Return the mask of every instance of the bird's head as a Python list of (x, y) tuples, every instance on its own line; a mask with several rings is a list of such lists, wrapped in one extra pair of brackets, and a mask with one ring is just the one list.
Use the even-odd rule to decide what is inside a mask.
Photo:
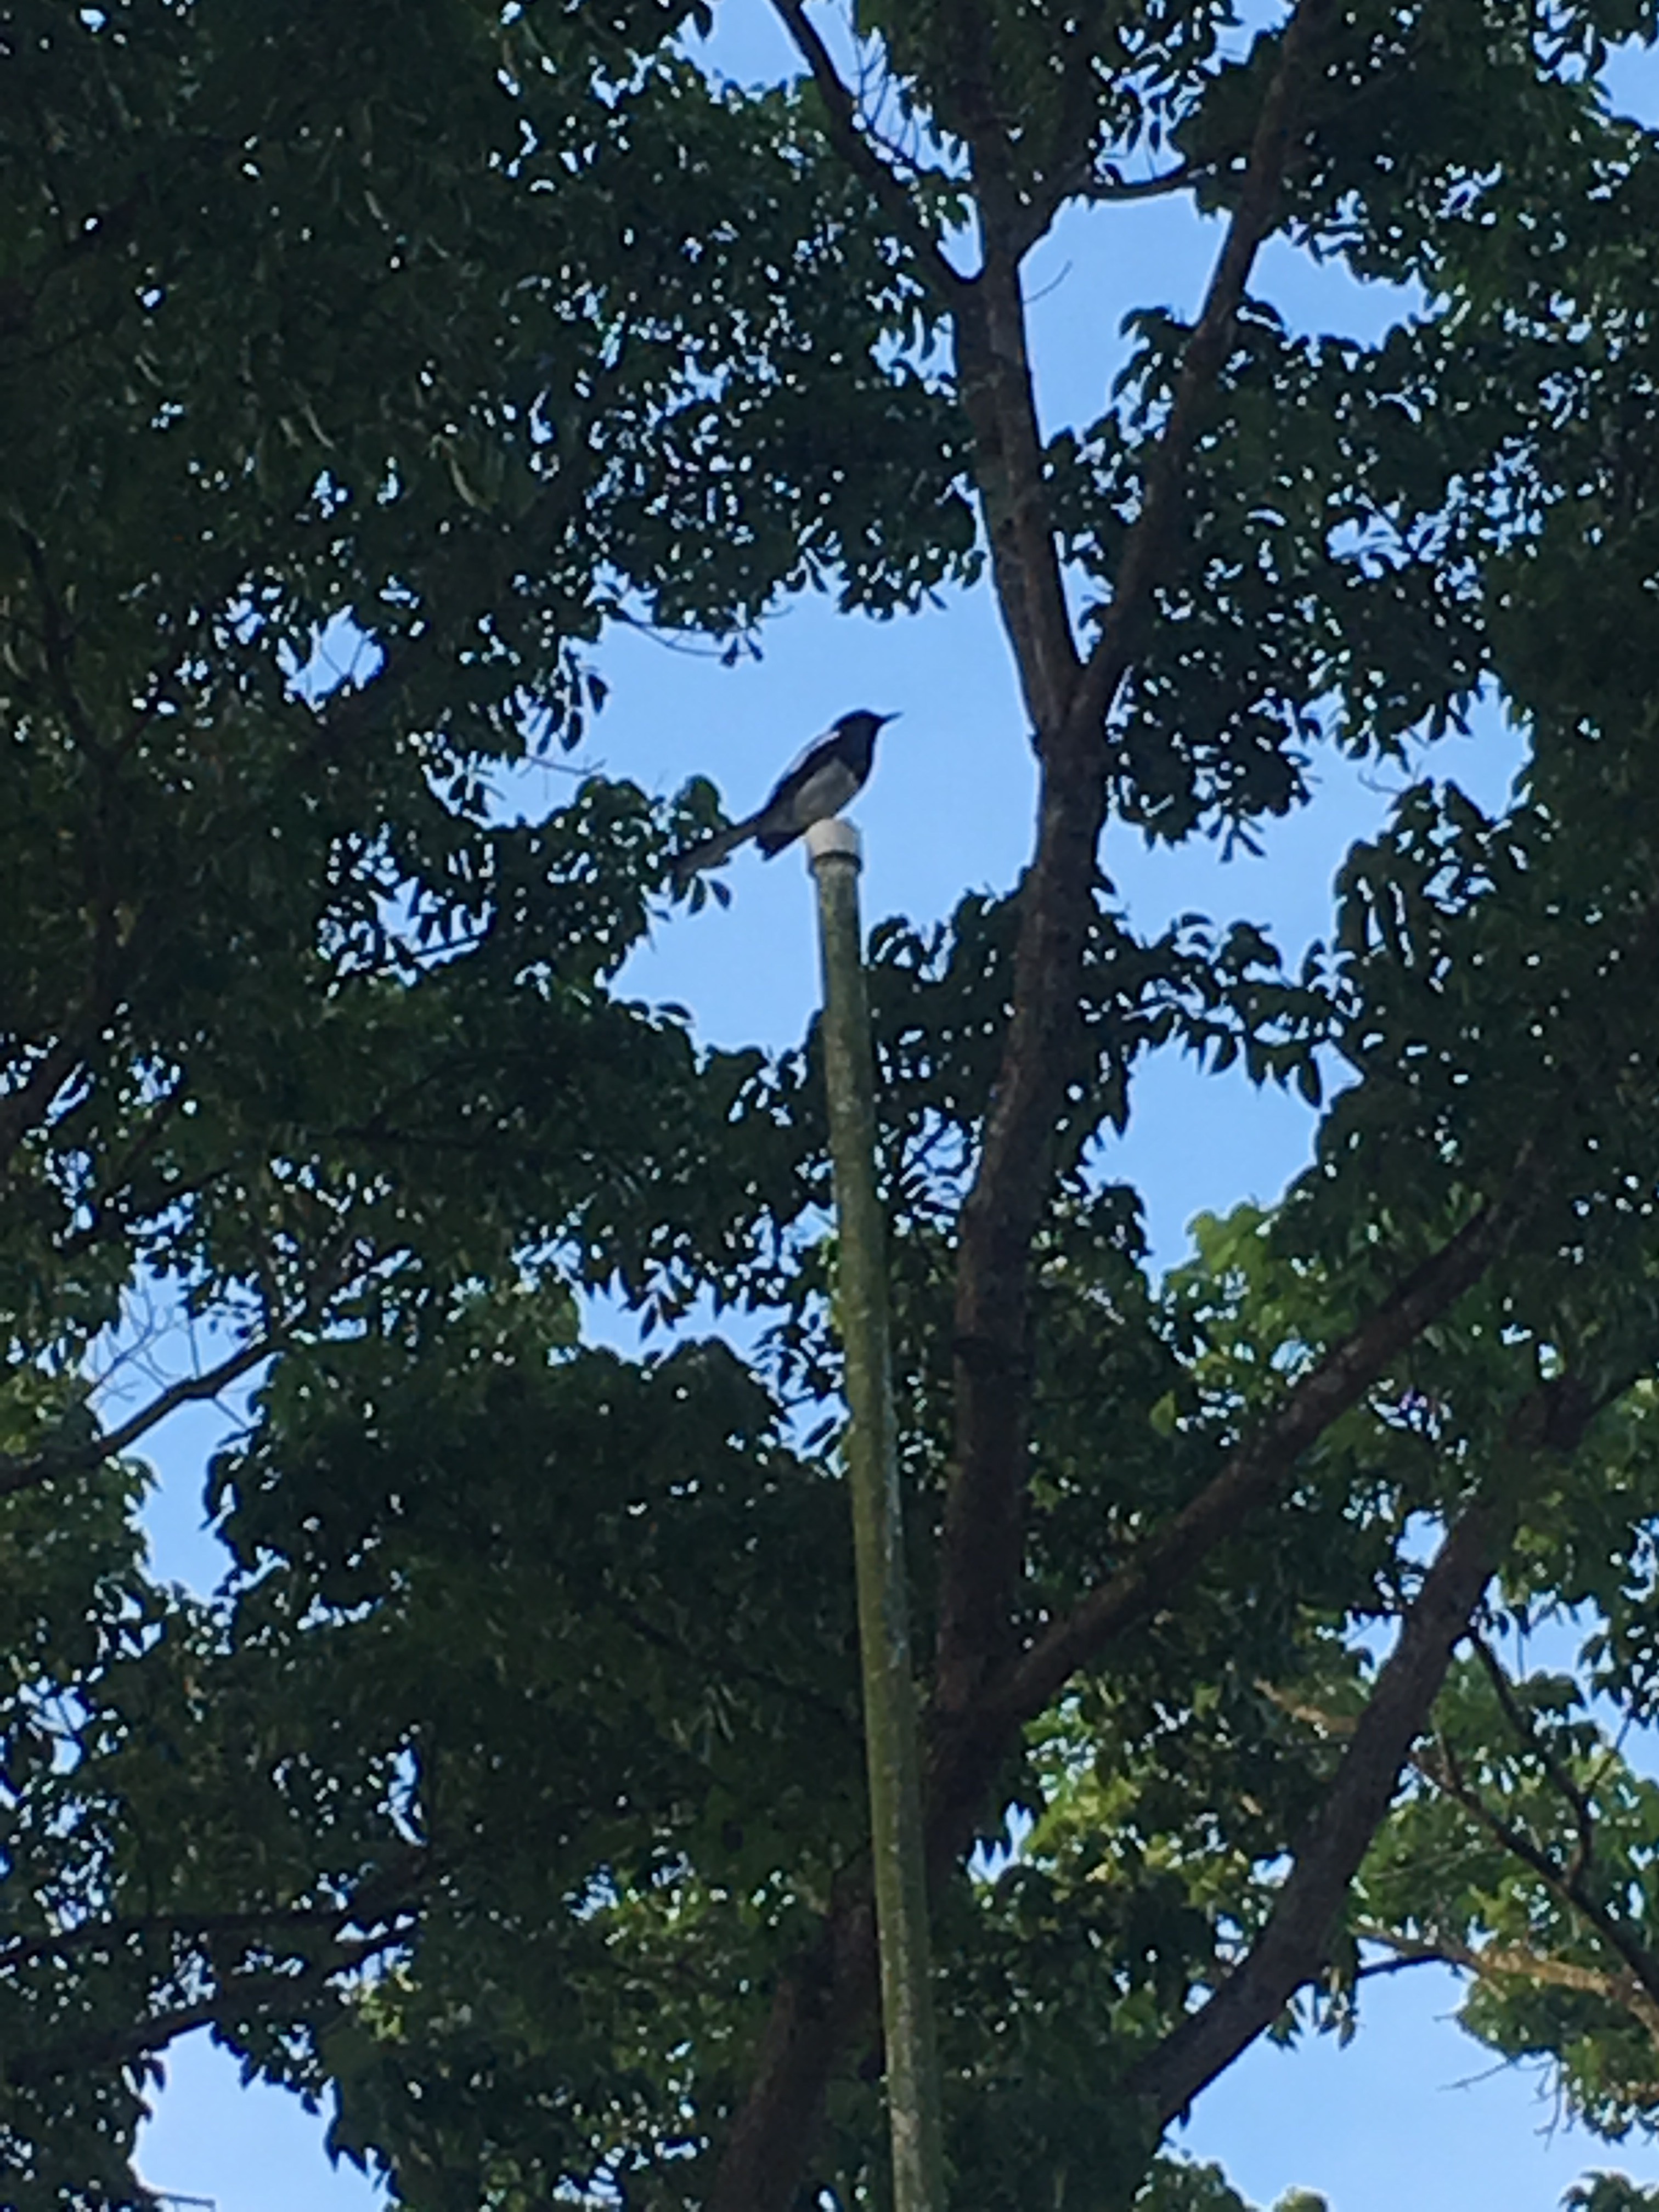
[(855, 710), (842, 715), (835, 725), (836, 734), (861, 743), (872, 743), (881, 727), (897, 718), (896, 714), (877, 714), (868, 710)]

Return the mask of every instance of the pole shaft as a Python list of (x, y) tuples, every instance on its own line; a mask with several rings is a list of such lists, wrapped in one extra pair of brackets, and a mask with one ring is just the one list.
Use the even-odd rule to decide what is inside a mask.
[(838, 1236), (837, 1302), (849, 1417), (844, 1455), (853, 1510), (872, 1838), (896, 2212), (945, 2212), (942, 2131), (932, 1996), (915, 1700), (910, 1664), (905, 1569), (891, 1382), (884, 1228), (876, 1191), (873, 1066), (861, 945), (856, 836), (840, 822), (822, 824), (807, 840), (817, 890), (824, 1000), (823, 1032)]

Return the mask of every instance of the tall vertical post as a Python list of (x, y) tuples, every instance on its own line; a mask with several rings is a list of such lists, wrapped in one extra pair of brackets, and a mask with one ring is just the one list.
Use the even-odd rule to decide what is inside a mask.
[(859, 906), (860, 840), (853, 826), (834, 818), (812, 826), (805, 840), (817, 890), (824, 1004), (823, 1033), (838, 1237), (837, 1305), (849, 1418), (844, 1455), (853, 1510), (868, 1784), (896, 2212), (945, 2212), (940, 2104), (932, 1997), (916, 1713), (910, 1664), (906, 1581), (891, 1381), (884, 1227), (876, 1194), (873, 1070)]

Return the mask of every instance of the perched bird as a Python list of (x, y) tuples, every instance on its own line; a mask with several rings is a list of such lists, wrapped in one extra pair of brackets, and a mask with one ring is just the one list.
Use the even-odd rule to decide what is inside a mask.
[(842, 714), (826, 733), (812, 741), (786, 769), (761, 807), (748, 817), (706, 839), (678, 856), (672, 866), (676, 885), (682, 890), (695, 873), (719, 865), (738, 847), (752, 839), (767, 859), (788, 846), (811, 824), (837, 814), (861, 790), (872, 769), (877, 732), (895, 716), (860, 710)]

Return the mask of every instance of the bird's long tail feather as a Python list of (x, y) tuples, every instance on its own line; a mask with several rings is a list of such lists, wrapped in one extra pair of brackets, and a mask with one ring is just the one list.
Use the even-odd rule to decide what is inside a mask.
[(671, 870), (675, 890), (683, 891), (695, 874), (720, 865), (735, 849), (754, 836), (765, 816), (763, 811), (712, 836), (676, 857)]

